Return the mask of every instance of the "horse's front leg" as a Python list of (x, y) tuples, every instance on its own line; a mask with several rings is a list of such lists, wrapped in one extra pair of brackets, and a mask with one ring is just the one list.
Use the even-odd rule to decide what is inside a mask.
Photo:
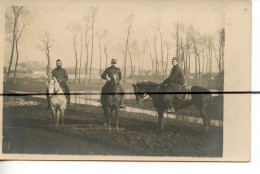
[(111, 131), (111, 127), (110, 126), (111, 122), (112, 112), (113, 111), (109, 106), (108, 108), (108, 114), (107, 112), (108, 116), (108, 131)]
[(115, 118), (116, 130), (118, 130), (118, 117), (119, 109), (118, 106), (115, 110)]
[(52, 114), (53, 118), (52, 116), (53, 119), (52, 119), (54, 127), (56, 123), (55, 119), (56, 117), (56, 108), (52, 106)]
[(60, 111), (60, 115), (62, 123), (62, 128), (64, 133), (64, 113), (65, 109), (61, 109)]
[(60, 114), (60, 110), (58, 109), (56, 109), (56, 127), (58, 127), (59, 123)]
[(164, 119), (163, 114), (164, 116), (164, 111), (162, 110), (158, 110), (159, 121), (159, 125), (160, 129), (159, 127), (160, 131), (164, 131)]
[(203, 106), (199, 109), (200, 111), (200, 113), (203, 119), (204, 127), (205, 132), (207, 132), (209, 129), (209, 123), (208, 114), (207, 113), (205, 104), (203, 104)]

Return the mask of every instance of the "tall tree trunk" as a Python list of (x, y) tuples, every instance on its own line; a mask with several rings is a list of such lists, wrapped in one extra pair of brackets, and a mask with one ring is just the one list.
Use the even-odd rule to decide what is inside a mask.
[(125, 52), (124, 67), (124, 83), (126, 83), (126, 79), (127, 69), (126, 71), (127, 67), (126, 68), (127, 61), (127, 52), (129, 51), (128, 48), (129, 50), (128, 46), (129, 42), (129, 37), (131, 29), (131, 25), (129, 25), (128, 28), (126, 42)]
[[(79, 62), (79, 84), (81, 79), (81, 67), (82, 67), (82, 33), (81, 33), (80, 62)], [(82, 31), (81, 31), (82, 32)]]
[(13, 83), (16, 84), (16, 76), (18, 61), (19, 54), (18, 49), (18, 41), (17, 39), (15, 43), (16, 53), (16, 60), (14, 74), (14, 79)]
[(75, 77), (75, 84), (77, 84), (77, 77), (78, 63), (77, 55), (76, 42), (76, 33), (74, 36), (74, 49), (75, 63), (75, 69), (74, 73)]
[[(16, 36), (16, 35), (17, 20), (18, 20), (15, 15), (15, 19), (13, 30), (13, 33), (12, 46), (10, 58), (8, 70), (7, 75), (7, 79), (8, 81), (11, 69), (13, 58), (15, 44)], [(13, 13), (15, 14), (15, 12)]]
[(92, 32), (91, 47), (91, 57), (90, 68), (90, 72), (89, 81), (90, 83), (92, 73), (92, 69), (93, 55), (94, 40), (94, 34), (93, 29), (94, 31), (94, 24), (92, 20), (92, 24), (91, 31), (92, 29), (91, 33)]
[[(99, 73), (100, 77), (102, 74), (101, 70), (102, 66), (101, 55), (101, 43), (99, 43), (99, 54), (100, 58), (99, 56), (100, 60), (99, 58), (100, 62)], [(100, 80), (100, 84), (102, 82), (101, 78)]]
[(130, 81), (131, 84), (132, 82), (133, 68), (133, 63), (130, 51), (128, 50), (130, 49), (127, 49), (129, 56), (131, 68)]

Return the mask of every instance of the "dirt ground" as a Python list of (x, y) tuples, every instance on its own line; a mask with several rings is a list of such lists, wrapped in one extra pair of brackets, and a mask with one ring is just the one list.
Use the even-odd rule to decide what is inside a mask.
[(46, 103), (44, 99), (28, 97), (18, 97), (4, 96), (3, 122), (3, 153), (34, 154), (61, 154), (84, 155), (118, 155), (122, 156), (126, 155), (135, 156), (178, 156), (201, 157), (222, 157), (223, 148), (223, 127), (212, 127), (208, 133), (203, 132), (203, 125), (184, 122), (171, 119), (165, 119), (165, 130), (162, 134), (158, 130), (158, 118), (143, 114), (129, 113), (124, 111), (120, 111), (119, 116), (119, 130), (113, 129), (109, 132), (103, 125), (104, 116), (102, 110), (98, 107), (86, 105), (75, 104), (70, 108), (65, 111), (65, 129), (64, 133), (60, 128), (54, 130), (51, 110), (46, 108)]

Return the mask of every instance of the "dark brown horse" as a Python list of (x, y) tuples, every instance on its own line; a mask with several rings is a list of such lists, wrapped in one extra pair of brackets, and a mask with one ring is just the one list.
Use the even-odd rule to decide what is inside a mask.
[[(208, 89), (198, 86), (192, 86), (190, 91), (185, 90), (179, 93), (176, 98), (178, 100), (175, 104), (175, 108), (176, 110), (184, 108), (194, 104), (199, 111), (203, 119), (205, 132), (209, 129), (209, 120), (208, 116), (211, 105), (212, 97), (211, 93)], [(168, 109), (166, 103), (164, 103), (162, 97), (163, 91), (163, 87), (159, 84), (152, 82), (139, 82), (141, 83), (132, 84), (136, 98), (137, 103), (140, 104), (146, 99), (148, 94), (152, 99), (154, 105), (157, 110), (159, 117), (159, 123), (161, 132), (164, 128), (164, 119), (163, 117), (164, 111)], [(185, 94), (191, 94), (191, 100), (184, 100), (185, 96), (189, 96)]]
[(118, 129), (118, 118), (119, 108), (121, 101), (121, 94), (119, 81), (115, 78), (117, 77), (115, 76), (107, 83), (109, 83), (107, 87), (106, 92), (103, 94), (101, 95), (104, 95), (103, 108), (105, 119), (104, 126), (108, 125), (109, 132), (111, 129), (110, 125), (113, 112), (114, 110), (115, 114), (115, 121), (117, 131)]

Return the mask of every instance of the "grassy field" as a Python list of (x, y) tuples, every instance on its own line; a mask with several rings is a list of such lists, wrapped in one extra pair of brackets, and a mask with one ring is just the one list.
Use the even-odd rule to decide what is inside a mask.
[(46, 100), (28, 96), (24, 97), (4, 96), (3, 123), (3, 153), (28, 154), (58, 154), (62, 155), (66, 154), (77, 155), (118, 155), (123, 156), (127, 155), (134, 156), (178, 156), (201, 157), (221, 157), (223, 150), (223, 127), (211, 127), (208, 133), (203, 132), (203, 125), (187, 123), (188, 122), (169, 119), (165, 119), (165, 130), (162, 134), (158, 132), (158, 117), (154, 117), (144, 114), (136, 114), (120, 111), (119, 116), (119, 130), (112, 129), (110, 133), (103, 125), (104, 116), (101, 109), (94, 106), (76, 104), (65, 111), (65, 131), (63, 132), (59, 129), (53, 129), (53, 123), (51, 110), (46, 108)]

